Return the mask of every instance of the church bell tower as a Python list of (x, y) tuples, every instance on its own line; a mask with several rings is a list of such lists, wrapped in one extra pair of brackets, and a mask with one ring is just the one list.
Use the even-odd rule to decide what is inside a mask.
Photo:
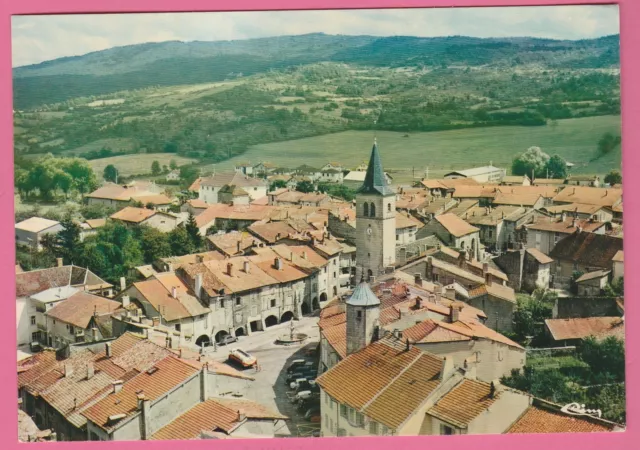
[(381, 161), (377, 143), (374, 141), (370, 159), (363, 185), (359, 189), (356, 194), (356, 284), (362, 280), (367, 281), (384, 273), (386, 267), (393, 266), (395, 262), (396, 238), (396, 226), (395, 193), (387, 182)]

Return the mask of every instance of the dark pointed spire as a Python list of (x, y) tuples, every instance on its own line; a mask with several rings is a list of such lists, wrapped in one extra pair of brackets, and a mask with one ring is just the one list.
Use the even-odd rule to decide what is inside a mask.
[(374, 142), (367, 171), (363, 185), (359, 188), (358, 193), (369, 194), (394, 195), (393, 191), (387, 183), (380, 157), (378, 149), (377, 143), (374, 139)]

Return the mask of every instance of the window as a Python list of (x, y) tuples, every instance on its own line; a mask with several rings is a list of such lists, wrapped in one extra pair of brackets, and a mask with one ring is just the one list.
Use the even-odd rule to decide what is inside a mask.
[(450, 427), (445, 425), (441, 425), (441, 435), (453, 435), (453, 428)]
[(36, 325), (36, 318), (35, 316), (31, 316), (30, 319), (31, 326), (32, 325)]
[(370, 208), (370, 215), (371, 217), (375, 217), (375, 207), (374, 203), (371, 203)]
[(363, 214), (364, 216), (368, 216), (369, 214), (369, 210), (368, 203), (364, 203), (363, 208)]
[(377, 435), (378, 433), (378, 423), (372, 421), (372, 422), (369, 423), (369, 433), (372, 435)]
[(241, 305), (241, 297), (237, 297), (236, 300), (236, 305)]
[(270, 303), (271, 305), (271, 307), (275, 307), (276, 305), (276, 299), (272, 299)]
[(337, 408), (337, 402), (334, 400), (332, 400), (330, 404), (330, 409), (333, 410), (336, 406)]
[(333, 277), (336, 278), (336, 272), (333, 272)]
[(179, 332), (181, 331), (181, 324), (177, 323), (179, 324), (175, 324), (175, 330)]
[(220, 307), (223, 308), (225, 307), (225, 304), (224, 299), (220, 299)]
[(329, 428), (332, 433), (334, 432), (334, 426), (333, 419), (330, 419), (329, 422)]
[(438, 282), (439, 280), (439, 275), (434, 273), (433, 276), (433, 281)]
[(399, 240), (400, 237), (399, 234), (396, 234), (396, 240)]
[(327, 273), (327, 267), (324, 267), (324, 273)]
[(33, 342), (37, 342), (39, 339), (39, 333), (37, 332), (35, 332), (31, 334), (31, 341)]
[(361, 320), (362, 318), (362, 311), (357, 311), (357, 320)]
[(348, 407), (346, 405), (342, 405), (341, 403), (340, 408), (340, 416), (344, 418), (347, 418), (348, 411)]
[(329, 395), (325, 393), (325, 404), (329, 404)]
[(492, 230), (490, 229), (489, 228), (488, 233), (489, 238), (493, 237), (492, 236)]
[(391, 212), (392, 210), (391, 203), (388, 203), (388, 212)]
[(364, 415), (358, 412), (356, 412), (355, 415), (355, 422), (356, 426), (361, 427), (365, 426), (364, 425)]

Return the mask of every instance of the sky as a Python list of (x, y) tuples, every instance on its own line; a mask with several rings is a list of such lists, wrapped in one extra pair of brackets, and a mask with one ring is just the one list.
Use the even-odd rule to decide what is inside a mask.
[(37, 63), (65, 56), (75, 56), (119, 46), (150, 42), (159, 42), (171, 40), (192, 41), (234, 40), (285, 35), (295, 35), (319, 32), (330, 34), (388, 36), (398, 35), (427, 37), (457, 35), (480, 37), (506, 37), (525, 36), (558, 39), (584, 39), (619, 33), (618, 5), (576, 5), (574, 6), (419, 9), (357, 10), (258, 12), (182, 13), (14, 16), (12, 22), (13, 67)]

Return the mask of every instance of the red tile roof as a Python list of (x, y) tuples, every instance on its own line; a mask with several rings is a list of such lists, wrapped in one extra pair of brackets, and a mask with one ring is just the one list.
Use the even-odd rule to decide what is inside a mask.
[(434, 217), (448, 232), (457, 237), (461, 237), (479, 231), (479, 229), (467, 223), (454, 214), (448, 213)]
[(624, 340), (624, 320), (619, 317), (590, 317), (588, 318), (560, 319), (546, 319), (545, 323), (551, 334), (554, 340), (559, 341), (566, 340), (581, 339), (593, 336), (600, 339), (611, 336)]
[(525, 251), (529, 254), (534, 258), (541, 264), (548, 264), (553, 262), (554, 260), (548, 256), (537, 249), (535, 248), (529, 248)]
[(111, 314), (121, 307), (120, 303), (115, 301), (87, 293), (83, 291), (79, 291), (67, 299), (59, 302), (45, 313), (47, 316), (82, 329), (86, 329), (94, 315)]
[(553, 203), (577, 203), (612, 207), (621, 202), (622, 196), (622, 189), (611, 189), (580, 186), (567, 186), (553, 198)]
[(146, 370), (125, 383), (119, 393), (112, 393), (87, 409), (82, 413), (87, 419), (106, 430), (112, 429), (118, 422), (112, 424), (108, 421), (110, 416), (122, 414), (129, 416), (138, 412), (137, 405), (137, 396), (139, 392), (144, 393), (145, 398), (152, 402), (199, 373), (199, 371), (191, 365), (172, 356), (168, 356), (157, 363), (152, 367), (156, 370)]
[(510, 434), (566, 433), (612, 432), (615, 427), (615, 424), (582, 416), (573, 416), (560, 412), (560, 408), (539, 407), (534, 404), (515, 422), (506, 433)]
[(428, 414), (433, 416), (441, 420), (458, 428), (466, 428), (472, 421), (493, 404), (500, 394), (496, 393), (493, 398), (490, 395), (490, 384), (470, 379), (465, 379), (435, 403), (433, 407), (428, 410)]
[(110, 216), (111, 219), (118, 220), (126, 222), (134, 223), (138, 223), (142, 222), (155, 214), (155, 211), (150, 209), (133, 207), (126, 207), (121, 210)]
[(599, 234), (584, 232), (576, 232), (560, 240), (552, 250), (549, 256), (557, 260), (571, 261), (580, 264), (592, 267), (609, 268), (611, 261), (618, 251), (623, 250), (623, 239)]

